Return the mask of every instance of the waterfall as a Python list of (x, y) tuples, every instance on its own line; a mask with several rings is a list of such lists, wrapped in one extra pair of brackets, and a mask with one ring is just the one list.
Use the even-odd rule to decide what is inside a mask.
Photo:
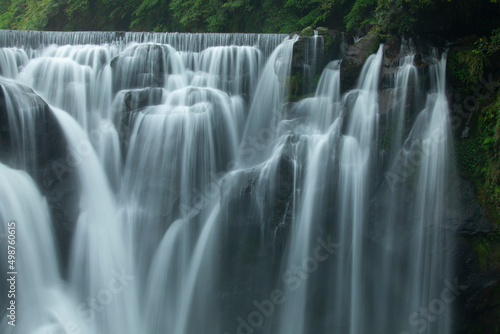
[[(415, 154), (421, 155), (420, 169), (415, 172), (416, 182), (416, 199), (414, 211), (412, 215), (415, 223), (415, 232), (409, 240), (411, 247), (410, 260), (413, 265), (409, 271), (411, 279), (408, 300), (413, 307), (433, 304), (437, 295), (443, 290), (443, 283), (431, 278), (438, 277), (449, 277), (452, 268), (449, 260), (442, 255), (452, 241), (444, 229), (443, 216), (446, 206), (446, 187), (454, 171), (454, 166), (449, 164), (453, 154), (451, 141), (452, 137), (448, 115), (448, 105), (444, 83), (446, 58), (444, 54), (442, 59), (432, 66), (434, 78), (434, 87), (427, 97), (426, 106), (418, 116), (405, 144), (408, 150), (402, 154), (409, 154), (406, 159)], [(430, 333), (451, 333), (450, 322), (451, 309), (444, 304), (446, 300), (441, 302), (439, 313), (441, 321), (429, 324), (426, 329)], [(418, 332), (422, 328), (413, 328), (407, 332), (414, 333)]]
[[(95, 298), (100, 304), (95, 313), (89, 311), (88, 319), (93, 320), (90, 327), (94, 332), (116, 333), (133, 333), (141, 331), (136, 318), (138, 314), (135, 274), (134, 267), (126, 249), (124, 237), (125, 233), (123, 224), (119, 224), (115, 203), (109, 183), (90, 142), (89, 138), (75, 120), (64, 111), (53, 108), (54, 113), (64, 132), (69, 145), (68, 149), (72, 151), (79, 151), (85, 156), (76, 167), (81, 190), (80, 208), (70, 261), (70, 275), (69, 282), (76, 300), (91, 302)], [(116, 277), (120, 275), (123, 281)], [(117, 285), (124, 284), (117, 289)]]
[(24, 66), (28, 61), (28, 56), (26, 52), (22, 49), (14, 48), (2, 48), (0, 51), (0, 75), (6, 78), (16, 78), (18, 73), (18, 68)]
[(2, 93), (5, 105), (5, 110), (2, 119), (4, 123), (8, 127), (10, 147), (16, 154), (12, 156), (12, 164), (17, 167), (27, 169), (33, 169), (37, 163), (37, 149), (39, 144), (36, 139), (36, 126), (35, 124), (37, 117), (43, 117), (44, 107), (39, 97), (32, 93), (28, 87), (19, 85), (14, 81), (8, 79), (0, 78), (2, 86)]
[[(9, 168), (5, 164), (0, 164), (0, 218), (5, 223), (1, 225), (0, 230), (2, 237), (2, 247), (0, 254), (6, 260), (1, 264), (3, 281), (0, 285), (5, 292), (2, 296), (2, 305), (7, 305), (12, 309), (5, 314), (7, 307), (3, 309), (4, 316), (0, 322), (1, 333), (34, 332), (59, 332), (67, 329), (68, 324), (80, 324), (79, 319), (75, 312), (76, 306), (67, 296), (68, 290), (60, 276), (57, 252), (55, 248), (51, 219), (46, 202), (39, 192), (34, 182), (27, 173)], [(12, 256), (14, 260), (8, 259), (8, 254)]]
[(313, 37), (305, 40), (303, 54), (303, 58), (302, 85), (302, 91), (306, 94), (312, 93), (314, 90), (315, 80), (317, 80), (316, 75), (321, 71), (320, 66), (323, 60), (322, 52), (324, 49), (324, 40), (317, 33), (315, 30)]
[[(358, 334), (363, 333), (452, 333), (455, 314), (447, 301), (438, 300), (454, 281), (451, 257), (455, 235), (442, 222), (453, 196), (449, 187), (454, 178), (453, 149), (445, 87), (446, 54), (418, 55), (429, 65), (423, 68), (415, 61), (418, 50), (403, 43), (399, 56), (388, 67), (384, 44), (365, 60), (355, 88), (341, 94), (342, 59), (333, 59), (322, 69), (325, 42), (321, 36), (302, 38), (280, 34), (185, 34), (181, 33), (0, 31), (0, 252), (3, 274), (7, 273), (9, 222), (15, 222), (17, 263), (16, 328), (9, 325), (7, 294), (0, 296), (1, 333), (189, 334), (198, 333)], [(291, 99), (289, 88), (297, 58), (301, 56), (304, 96)], [(306, 47), (305, 54), (297, 55), (299, 42)], [(0, 287), (8, 291), (5, 278)], [(435, 313), (425, 318), (424, 310)]]
[(255, 165), (263, 161), (268, 155), (272, 147), (269, 143), (275, 142), (277, 125), (281, 118), (281, 107), (283, 103), (283, 99), (287, 97), (287, 87), (285, 82), (290, 73), (290, 67), (293, 45), (297, 38), (297, 37), (285, 40), (284, 43), (277, 47), (269, 59), (259, 81), (257, 89), (253, 98), (242, 139), (241, 156), (238, 162), (243, 165)]

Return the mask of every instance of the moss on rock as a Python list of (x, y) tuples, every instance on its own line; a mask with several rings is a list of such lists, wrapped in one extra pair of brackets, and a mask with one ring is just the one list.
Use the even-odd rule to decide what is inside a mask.
[(307, 37), (312, 36), (314, 35), (314, 31), (312, 27), (309, 26), (307, 27), (301, 31), (300, 35), (303, 37)]
[(319, 35), (330, 35), (329, 29), (324, 27), (317, 27), (315, 30), (317, 31)]
[(373, 31), (355, 44), (349, 46), (345, 57), (341, 65), (341, 86), (343, 91), (349, 90), (355, 86), (363, 65), (368, 56), (378, 49), (379, 42), (380, 42), (378, 34)]

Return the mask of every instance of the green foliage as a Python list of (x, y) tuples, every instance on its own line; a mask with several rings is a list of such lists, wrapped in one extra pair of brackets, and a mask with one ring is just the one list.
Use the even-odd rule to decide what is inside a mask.
[(479, 38), (474, 44), (476, 48), (472, 51), (475, 53), (485, 56), (491, 56), (496, 52), (500, 50), (500, 28), (493, 30), (490, 38), (484, 37)]
[(68, 0), (66, 9), (66, 13), (67, 13), (69, 18), (72, 19), (76, 17), (77, 15), (81, 15), (89, 11), (89, 1), (87, 0)]
[(128, 2), (121, 12), (122, 18), (126, 20), (128, 15), (130, 22), (129, 28), (133, 30), (140, 30), (160, 32), (168, 30), (168, 26), (167, 22), (172, 21), (170, 14), (170, 2), (167, 0), (143, 0), (138, 6), (133, 3), (138, 1), (129, 0)]
[(448, 72), (455, 84), (461, 91), (462, 95), (467, 96), (472, 94), (477, 86), (481, 77), (482, 77), (484, 70), (485, 56), (481, 53), (476, 52), (473, 48), (470, 40), (468, 41), (464, 41), (462, 45), (452, 50), (449, 55), (448, 60)]
[(298, 99), (302, 81), (302, 77), (301, 73), (297, 73), (293, 75), (290, 75), (287, 79), (288, 86), (290, 95), (290, 98), (293, 100)]
[(319, 35), (328, 36), (329, 36), (329, 32), (328, 28), (322, 27), (317, 27), (316, 29)]
[(106, 30), (110, 29), (121, 30), (187, 31), (200, 32), (204, 31), (223, 32), (289, 32), (299, 31), (305, 27), (322, 25), (333, 27), (338, 22), (342, 22), (343, 13), (353, 4), (355, 0), (260, 0), (256, 1), (244, 0), (40, 0), (0, 0), (0, 27), (5, 29), (70, 30), (87, 29), (92, 30)]
[(17, 11), (23, 10), (14, 22), (14, 28), (26, 30), (43, 30), (48, 23), (49, 19), (56, 15), (60, 8), (62, 1), (52, 0), (44, 0), (40, 1), (13, 1), (11, 5), (11, 10), (21, 4), (20, 8), (13, 9)]
[[(325, 0), (0, 0), (0, 29), (72, 30), (114, 30), (216, 32), (247, 32), (286, 33), (298, 32), (307, 27), (324, 27), (330, 29), (358, 31), (356, 29), (374, 25), (377, 31), (383, 34), (404, 34), (454, 32), (463, 29), (467, 31), (476, 30), (479, 36), (500, 26), (500, 5), (499, 0)], [(492, 37), (480, 39), (475, 48), (479, 54), (489, 55), (498, 50), (500, 31), (496, 30)], [(484, 31), (485, 26), (491, 27)]]
[(499, 18), (500, 12), (500, 7), (497, 0), (378, 0), (376, 12), (377, 22), (382, 32), (386, 32), (403, 35), (434, 32), (432, 33), (445, 33), (449, 35), (464, 34), (470, 33), (474, 31), (485, 30), (489, 31), (500, 24)]
[(485, 152), (486, 160), (486, 164), (481, 169), (481, 176), (484, 177), (490, 204), (493, 205), (498, 212), (500, 208), (500, 93), (496, 101), (496, 102), (487, 108), (480, 119), (480, 125), (484, 133), (484, 139), (481, 145), (481, 150)]
[(483, 273), (487, 271), (488, 259), (488, 255), (490, 254), (491, 250), (491, 246), (489, 240), (482, 238), (477, 237), (472, 239), (471, 245), (473, 251), (476, 256), (476, 258), (479, 268)]
[(309, 26), (307, 27), (301, 31), (301, 36), (305, 37), (312, 36), (313, 36), (314, 32), (313, 28)]
[(499, 91), (494, 102), (480, 110), (478, 114), (473, 133), (469, 138), (462, 139), (457, 142), (457, 155), (460, 168), (473, 182), (478, 192), (479, 199), (489, 210), (494, 221), (500, 222), (500, 119), (500, 93)]
[(387, 32), (404, 35), (409, 33), (412, 29), (417, 19), (414, 12), (404, 7), (404, 0), (379, 0), (376, 12), (376, 19), (382, 31)]
[[(451, 2), (456, 2), (456, 0), (417, 0), (413, 1), (407, 0), (378, 0), (376, 15), (377, 22), (383, 32), (387, 32), (396, 34), (405, 35), (409, 34), (415, 31), (418, 22), (422, 21), (430, 13), (436, 11), (440, 4), (449, 4), (450, 9), (452, 7)], [(440, 12), (441, 18), (439, 22), (443, 21), (444, 12)], [(465, 0), (471, 2), (474, 0)], [(463, 2), (463, 0), (459, 0), (458, 1)]]
[[(340, 11), (344, 5), (347, 5), (353, 2), (352, 0), (285, 0), (283, 10), (281, 14), (290, 15), (297, 18), (295, 22), (290, 21), (280, 29), (284, 32), (289, 32), (298, 31), (308, 26), (318, 26), (328, 21), (336, 11)], [(274, 1), (277, 9), (281, 8), (279, 1)]]
[[(500, 235), (498, 231), (482, 236), (476, 236), (470, 239), (470, 244), (475, 255), (480, 270), (484, 273), (494, 268), (499, 268), (500, 264)], [(490, 306), (491, 301), (487, 298), (478, 303), (478, 307)], [(496, 292), (500, 294), (500, 290)]]
[(264, 12), (268, 15), (265, 21), (264, 25), (263, 32), (269, 33), (275, 32), (286, 33), (298, 31), (306, 27), (301, 27), (298, 23), (300, 17), (288, 8), (281, 7), (271, 0), (266, 0), (264, 3)]
[(14, 22), (18, 14), (16, 8), (15, 6), (11, 6), (11, 1), (9, 0), (0, 0), (0, 29), (12, 29), (14, 26)]
[(197, 32), (206, 29), (206, 22), (204, 22), (203, 18), (209, 16), (212, 8), (206, 5), (213, 1), (211, 1), (206, 3), (202, 1), (198, 0), (173, 0), (170, 5), (171, 12), (173, 12), (175, 17), (178, 19), (182, 26), (186, 27), (190, 27), (189, 31)]
[(377, 3), (377, 0), (357, 0), (349, 13), (345, 18), (346, 25), (346, 29), (350, 30), (360, 25), (367, 23), (373, 24), (376, 23), (375, 16), (375, 11)]

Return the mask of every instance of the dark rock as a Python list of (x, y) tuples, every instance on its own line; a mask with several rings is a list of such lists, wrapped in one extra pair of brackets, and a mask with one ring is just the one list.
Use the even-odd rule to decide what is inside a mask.
[(400, 59), (406, 55), (401, 54), (401, 45), (400, 41), (397, 37), (393, 37), (384, 44), (384, 48), (383, 50), (384, 54), (382, 67), (381, 78), (383, 88), (392, 87), (392, 80), (394, 76), (397, 72), (400, 64)]
[(457, 234), (457, 245), (453, 251), (456, 269), (455, 276), (460, 284), (464, 286), (460, 300), (457, 304), (457, 319), (460, 323), (460, 333), (474, 333), (492, 332), (494, 327), (488, 324), (493, 313), (499, 314), (500, 308), (498, 304), (500, 288), (500, 246), (494, 224), (488, 218), (484, 210), (477, 202), (472, 184), (463, 178), (459, 178), (452, 186), (453, 192), (458, 196), (458, 200), (450, 207), (445, 218), (445, 224)]
[(378, 34), (374, 32), (369, 33), (355, 44), (349, 46), (341, 65), (341, 87), (343, 92), (354, 88), (355, 86), (364, 63), (368, 56), (377, 51), (379, 40)]
[(145, 88), (141, 89), (125, 90), (118, 92), (114, 104), (116, 118), (114, 121), (117, 125), (119, 137), (120, 137), (121, 155), (123, 159), (126, 159), (130, 137), (132, 133), (134, 123), (135, 113), (139, 112), (144, 109), (150, 106), (159, 105), (162, 100), (164, 91), (163, 88), (154, 87), (152, 88)]
[(384, 113), (390, 113), (393, 107), (394, 101), (394, 100), (391, 89), (384, 89), (379, 92), (379, 110), (381, 114)]
[(340, 48), (338, 39), (329, 34), (320, 36), (308, 37), (300, 37), (295, 43), (293, 49), (292, 64), (290, 81), (290, 94), (295, 97), (300, 97), (314, 93), (319, 77), (329, 58), (330, 54), (330, 49)]
[(490, 70), (497, 73), (500, 71), (500, 50), (499, 50), (495, 52), (488, 57), (488, 62), (487, 67), (488, 65), (488, 70)]
[(469, 237), (482, 236), (496, 232), (493, 222), (489, 219), (484, 210), (477, 201), (473, 186), (468, 180), (458, 176), (452, 187), (452, 192), (458, 196), (457, 201), (451, 203), (452, 205), (446, 213), (444, 218), (446, 225), (450, 226), (456, 231), (458, 236), (467, 238)]
[(166, 75), (172, 71), (169, 65), (168, 56), (169, 51), (168, 46), (164, 45), (150, 44), (141, 44), (127, 49), (111, 60), (110, 65), (113, 71), (113, 87), (115, 92), (124, 89), (128, 89), (152, 87), (163, 87)]
[[(62, 130), (49, 107), (42, 98), (33, 92), (31, 88), (22, 85), (11, 81), (0, 80), (0, 160), (13, 168), (24, 169), (28, 172), (37, 184), (40, 191), (47, 199), (51, 214), (59, 250), (64, 264), (68, 262), (72, 236), (79, 211), (78, 207), (79, 203), (78, 188), (70, 153), (67, 149), (67, 143)], [(34, 146), (30, 146), (30, 142), (25, 142), (23, 147), (16, 138), (17, 135), (27, 136), (32, 130)], [(8, 108), (8, 101), (12, 102)]]
[[(269, 292), (276, 288), (275, 278), (281, 267), (281, 262), (285, 253), (285, 246), (288, 241), (290, 231), (293, 208), (293, 163), (288, 157), (281, 157), (271, 171), (272, 177), (266, 177), (266, 171), (261, 170), (262, 166), (247, 170), (238, 172), (230, 178), (232, 184), (222, 183), (221, 215), (223, 236), (219, 252), (225, 273), (220, 279), (219, 296), (223, 311), (228, 319), (235, 319), (242, 314), (249, 314), (253, 309), (253, 300), (263, 300), (269, 297)], [(231, 307), (231, 305), (241, 305), (237, 308)], [(260, 279), (255, 279), (257, 272)]]

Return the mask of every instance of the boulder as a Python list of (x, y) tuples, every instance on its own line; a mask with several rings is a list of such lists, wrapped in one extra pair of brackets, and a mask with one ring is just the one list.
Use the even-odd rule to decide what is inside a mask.
[(355, 87), (358, 78), (364, 63), (368, 56), (377, 51), (379, 43), (379, 39), (378, 34), (374, 32), (371, 32), (354, 44), (348, 46), (345, 56), (341, 64), (341, 85), (343, 93)]
[(314, 35), (314, 31), (312, 27), (309, 26), (305, 28), (300, 32), (301, 37), (302, 35), (302, 37), (306, 37), (313, 36)]
[[(42, 98), (33, 92), (31, 88), (9, 80), (0, 78), (0, 161), (14, 168), (26, 170), (37, 184), (40, 191), (47, 199), (52, 218), (55, 233), (63, 263), (67, 264), (70, 252), (70, 245), (79, 210), (79, 193), (74, 166), (71, 153), (67, 149), (67, 143), (61, 128), (50, 108)], [(34, 136), (32, 141), (23, 141), (30, 136)], [(21, 142), (18, 138), (24, 138)]]

